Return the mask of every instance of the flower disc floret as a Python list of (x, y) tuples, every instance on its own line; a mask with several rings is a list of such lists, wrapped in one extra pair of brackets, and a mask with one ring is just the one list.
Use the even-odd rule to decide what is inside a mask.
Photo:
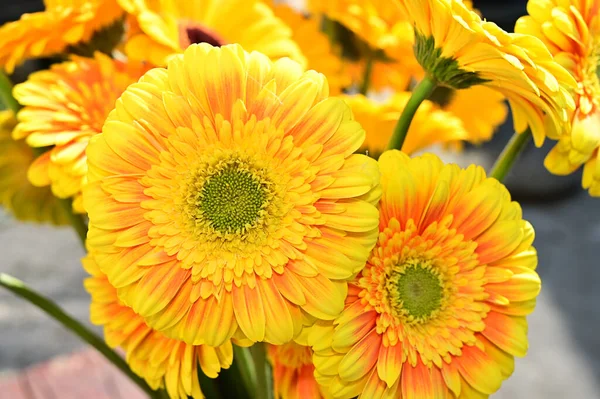
[(353, 154), (361, 147), (365, 133), (341, 99), (329, 98), (325, 77), (313, 71), (303, 72), (301, 65), (285, 58), (274, 63), (260, 53), (245, 53), (239, 45), (216, 46), (193, 45), (170, 61), (168, 67), (151, 70), (123, 93), (98, 136), (92, 140), (88, 149), (89, 169), (83, 200), (90, 219), (89, 242), (99, 266), (117, 290), (121, 300), (142, 316), (151, 327), (185, 343), (218, 346), (231, 337), (282, 344), (299, 334), (304, 321), (311, 319), (332, 320), (342, 309), (348, 281), (362, 268), (377, 238), (378, 211), (374, 205), (380, 196), (378, 163), (363, 155)]

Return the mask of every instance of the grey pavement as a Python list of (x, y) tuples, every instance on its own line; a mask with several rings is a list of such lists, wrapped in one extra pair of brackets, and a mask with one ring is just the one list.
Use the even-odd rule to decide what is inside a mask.
[[(531, 221), (536, 230), (536, 243), (540, 260), (538, 270), (544, 283), (536, 311), (529, 319), (530, 352), (526, 358), (518, 360), (514, 374), (493, 398), (501, 399), (600, 399), (600, 311), (600, 268), (597, 264), (600, 235), (600, 199), (593, 199), (582, 192), (571, 198), (544, 203), (523, 203), (525, 218)], [(19, 224), (3, 216), (0, 220), (0, 245), (1, 257), (0, 270), (14, 275), (50, 297), (79, 319), (87, 322), (89, 297), (81, 285), (85, 274), (78, 262), (83, 253), (75, 236), (68, 228), (56, 229), (49, 227)], [(18, 369), (85, 347), (80, 341), (36, 309), (0, 289), (0, 374), (14, 372)]]

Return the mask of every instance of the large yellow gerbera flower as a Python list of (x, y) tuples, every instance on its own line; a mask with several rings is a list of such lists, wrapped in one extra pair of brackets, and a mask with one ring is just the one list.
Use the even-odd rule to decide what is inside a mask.
[(336, 95), (351, 84), (351, 80), (350, 76), (345, 69), (340, 56), (341, 49), (332, 47), (328, 37), (321, 30), (321, 19), (314, 15), (303, 15), (296, 11), (288, 5), (284, 4), (273, 5), (274, 14), (287, 24), (292, 30), (292, 38), (298, 45), (307, 61), (307, 68), (312, 69), (324, 74), (328, 81), (331, 95)]
[(276, 398), (285, 399), (320, 399), (324, 398), (321, 388), (315, 379), (314, 372), (315, 368), (312, 362), (312, 350), (307, 346), (292, 341), (292, 342), (281, 345), (268, 345), (268, 359), (272, 366), (273, 370), (274, 392)]
[(46, 11), (29, 14), (23, 14), (20, 20), (7, 23), (0, 28), (0, 67), (11, 73), (17, 65), (27, 58), (48, 56), (62, 52), (70, 45), (88, 41), (96, 31), (111, 24), (123, 15), (123, 11), (115, 0), (44, 0)]
[(116, 290), (100, 270), (92, 254), (88, 254), (82, 261), (84, 268), (91, 276), (84, 281), (84, 286), (91, 296), (90, 315), (92, 323), (103, 327), (106, 342), (112, 347), (120, 347), (126, 352), (126, 359), (133, 372), (144, 378), (152, 389), (166, 388), (170, 398), (177, 399), (191, 397), (198, 399), (204, 398), (198, 378), (198, 366), (207, 377), (216, 378), (222, 368), (227, 369), (233, 362), (233, 348), (230, 340), (216, 348), (203, 345), (194, 346), (169, 338), (147, 326), (143, 319), (118, 299)]
[(304, 312), (319, 319), (334, 319), (342, 309), (348, 280), (362, 268), (377, 236), (378, 211), (373, 204), (379, 194), (377, 163), (364, 155), (352, 155), (362, 144), (365, 133), (341, 99), (329, 98), (325, 77), (313, 71), (302, 73), (302, 66), (286, 58), (273, 63), (263, 53), (246, 53), (238, 44), (217, 48), (204, 44), (190, 46), (183, 54), (173, 58), (166, 69), (153, 69), (124, 92), (104, 125), (102, 134), (94, 137), (88, 148), (89, 182), (84, 189), (84, 203), (90, 219), (89, 245), (96, 251), (99, 266), (119, 292), (120, 298), (146, 319), (149, 325), (187, 343), (220, 345), (232, 336), (277, 344), (288, 342), (300, 331)]
[(241, 44), (247, 51), (259, 51), (274, 60), (284, 57), (289, 57), (300, 62), (306, 62), (295, 42), (291, 39), (292, 33), (291, 29), (275, 16), (270, 7), (259, 0), (200, 0), (192, 2), (176, 0), (167, 0), (159, 2), (147, 0), (117, 0), (127, 11), (136, 16), (141, 33), (132, 37), (126, 47), (127, 54), (135, 59), (148, 60), (156, 65), (165, 65), (170, 56), (180, 53), (193, 43), (206, 43), (216, 46), (231, 43)]
[(396, 150), (384, 153), (379, 160), (382, 176), (383, 195), (380, 205), (380, 238), (365, 268), (350, 285), (344, 311), (333, 323), (318, 322), (309, 334), (309, 342), (313, 348), (317, 380), (335, 397), (440, 399), (445, 398), (485, 398), (496, 391), (514, 369), (514, 356), (524, 356), (528, 346), (526, 315), (533, 310), (540, 287), (540, 280), (536, 272), (537, 256), (532, 244), (535, 235), (531, 225), (522, 219), (520, 206), (510, 200), (509, 191), (495, 179), (487, 178), (482, 168), (473, 166), (463, 170), (455, 165), (445, 165), (435, 156), (427, 154), (413, 159)]
[[(377, 157), (386, 149), (396, 124), (410, 97), (410, 92), (402, 92), (394, 95), (384, 102), (378, 103), (361, 95), (343, 96), (344, 100), (349, 104), (357, 121), (361, 124), (367, 133), (365, 141), (360, 151), (363, 152), (367, 151), (372, 157)], [(436, 143), (444, 143), (467, 139), (469, 135), (463, 126), (462, 121), (451, 113), (440, 109), (430, 101), (424, 101), (416, 112), (411, 124), (403, 149), (405, 153), (410, 154)]]
[(17, 123), (12, 111), (0, 111), (0, 204), (20, 221), (47, 222), (60, 225), (68, 223), (65, 213), (49, 188), (40, 188), (32, 186), (27, 177), (27, 169), (34, 160), (35, 156), (34, 152), (23, 140), (15, 141), (12, 137), (12, 132)]
[(598, 77), (598, 66), (600, 59), (600, 0), (582, 1), (530, 0), (527, 7), (530, 15), (520, 18), (514, 29), (518, 32), (532, 34), (542, 39), (556, 59), (560, 63), (571, 73), (577, 82), (577, 86), (573, 91), (575, 98), (576, 108), (572, 116), (572, 129), (556, 132), (548, 137), (559, 141), (545, 159), (545, 164), (550, 172), (561, 175), (570, 174), (584, 164), (583, 188), (589, 189), (589, 193), (594, 196), (600, 196), (600, 153), (598, 149), (600, 145), (600, 81)]
[(33, 147), (55, 146), (34, 161), (29, 171), (29, 178), (34, 185), (42, 187), (51, 184), (53, 193), (60, 198), (74, 197), (74, 211), (84, 212), (81, 202), (81, 188), (87, 169), (85, 150), (91, 137), (99, 133), (106, 118), (118, 98), (128, 85), (136, 81), (147, 68), (140, 64), (117, 61), (97, 52), (95, 58), (74, 57), (72, 61), (54, 65), (48, 70), (33, 73), (26, 82), (15, 86), (13, 95), (24, 107), (17, 115), (19, 122), (13, 134), (16, 139), (26, 138), (28, 144)]
[(529, 35), (507, 33), (491, 22), (484, 21), (460, 0), (404, 0), (398, 3), (404, 7), (405, 13), (415, 28), (415, 56), (427, 74), (441, 84), (460, 89), (482, 84), (500, 92), (507, 98), (512, 108), (516, 132), (523, 132), (530, 126), (536, 145), (541, 146), (546, 135), (553, 137), (568, 126), (568, 111), (575, 106), (569, 90), (576, 84), (569, 73), (555, 61), (544, 44), (538, 39)]

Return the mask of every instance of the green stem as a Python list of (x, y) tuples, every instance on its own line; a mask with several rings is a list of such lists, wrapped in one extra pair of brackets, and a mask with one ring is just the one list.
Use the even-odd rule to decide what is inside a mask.
[(7, 274), (0, 273), (0, 285), (39, 308), (66, 328), (78, 336), (97, 350), (108, 360), (132, 380), (137, 385), (153, 399), (162, 399), (162, 394), (151, 389), (146, 382), (131, 371), (125, 360), (109, 347), (106, 344), (103, 340), (78, 321), (64, 312), (60, 307), (50, 300), (42, 296), (28, 287), (21, 281)]
[(393, 134), (388, 144), (387, 149), (397, 149), (401, 150), (413, 118), (421, 103), (429, 97), (437, 86), (436, 80), (426, 75), (417, 85), (413, 90), (412, 94), (395, 126)]
[(256, 392), (257, 379), (257, 375), (249, 348), (240, 347), (234, 344), (234, 361), (237, 365), (243, 382), (247, 389), (247, 392)]
[(250, 348), (252, 355), (256, 372), (257, 380), (256, 399), (273, 399), (273, 383), (271, 367), (266, 357), (266, 344), (262, 343), (257, 343)]
[(76, 214), (73, 210), (72, 205), (72, 200), (68, 198), (58, 198), (59, 201), (63, 209), (73, 228), (76, 232), (85, 250), (85, 245), (87, 233), (87, 225), (84, 219), (84, 216), (80, 214)]
[(13, 85), (9, 78), (4, 72), (5, 71), (0, 70), (0, 100), (8, 109), (12, 110), (15, 114), (21, 109), (21, 105), (16, 101), (12, 94)]
[(530, 128), (521, 133), (515, 132), (490, 170), (489, 177), (495, 178), (501, 182), (503, 181), (512, 167), (519, 155), (526, 147), (533, 137)]
[(374, 61), (374, 56), (370, 50), (366, 58), (366, 63), (363, 78), (362, 84), (360, 88), (360, 94), (365, 95), (367, 94), (370, 84), (373, 69)]

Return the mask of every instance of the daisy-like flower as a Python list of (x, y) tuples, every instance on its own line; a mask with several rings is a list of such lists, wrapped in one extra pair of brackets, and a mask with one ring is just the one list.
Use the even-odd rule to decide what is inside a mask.
[(315, 368), (312, 362), (312, 350), (307, 346), (293, 341), (282, 345), (268, 345), (268, 359), (272, 366), (273, 370), (274, 392), (276, 398), (287, 399), (322, 399), (324, 396), (320, 387), (315, 378), (314, 373)]
[(238, 45), (219, 46), (193, 45), (169, 61), (168, 67), (151, 70), (122, 94), (99, 135), (95, 136), (88, 147), (88, 183), (84, 188), (84, 204), (90, 219), (89, 244), (97, 253), (98, 265), (118, 290), (120, 298), (157, 330), (188, 343), (217, 346), (233, 337), (282, 345), (299, 333), (305, 313), (319, 319), (334, 319), (342, 309), (348, 280), (361, 269), (377, 238), (378, 211), (374, 205), (379, 195), (377, 162), (363, 155), (352, 155), (362, 144), (365, 134), (342, 99), (328, 97), (327, 79), (312, 70), (303, 74), (301, 65), (286, 58), (273, 62), (260, 52), (247, 53)]
[(328, 37), (321, 31), (321, 19), (314, 15), (303, 15), (288, 5), (284, 4), (277, 4), (272, 7), (275, 15), (287, 24), (292, 30), (292, 38), (298, 45), (307, 61), (307, 68), (312, 69), (324, 74), (329, 82), (330, 94), (335, 95), (339, 94), (343, 89), (351, 85), (351, 79), (344, 66), (340, 57), (341, 50), (333, 47), (330, 42)]
[(335, 397), (440, 399), (445, 398), (485, 398), (496, 391), (514, 369), (514, 356), (524, 356), (528, 348), (526, 315), (533, 311), (540, 288), (540, 280), (536, 272), (537, 256), (532, 244), (534, 237), (533, 227), (522, 218), (520, 205), (511, 201), (507, 189), (495, 179), (487, 178), (482, 168), (474, 166), (462, 170), (457, 165), (445, 165), (435, 156), (429, 154), (411, 159), (403, 153), (394, 150), (384, 153), (379, 160), (383, 193), (380, 208), (380, 236), (366, 266), (350, 285), (344, 311), (333, 323), (320, 322), (311, 328), (308, 340), (313, 349), (317, 381)]
[[(322, 13), (328, 18), (339, 23), (352, 32), (358, 38), (368, 45), (371, 52), (381, 51), (386, 59), (376, 59), (372, 61), (371, 82), (370, 87), (374, 89), (382, 89), (390, 86), (401, 91), (406, 90), (412, 77), (422, 75), (422, 69), (416, 61), (412, 51), (413, 43), (413, 27), (404, 16), (398, 2), (394, 1), (368, 0), (308, 0), (309, 9), (314, 13)], [(356, 83), (360, 85), (365, 74), (366, 62), (363, 60), (358, 62), (350, 62), (348, 68)]]
[(87, 255), (82, 261), (84, 268), (91, 276), (84, 281), (84, 286), (91, 296), (90, 315), (92, 323), (103, 327), (105, 339), (108, 345), (114, 348), (120, 347), (126, 352), (126, 360), (133, 372), (144, 378), (152, 389), (166, 388), (169, 397), (173, 399), (187, 398), (204, 399), (198, 377), (198, 366), (208, 378), (217, 378), (220, 370), (229, 368), (233, 360), (233, 348), (230, 340), (216, 348), (203, 345), (191, 345), (169, 338), (149, 327), (142, 318), (118, 299), (116, 290), (100, 270), (92, 253)]
[[(372, 157), (377, 157), (386, 149), (396, 124), (410, 97), (410, 92), (401, 92), (394, 95), (384, 102), (379, 103), (369, 99), (362, 95), (343, 96), (344, 100), (349, 104), (357, 121), (361, 124), (367, 133), (365, 141), (359, 152), (368, 152)], [(410, 154), (436, 143), (444, 143), (464, 140), (469, 137), (460, 119), (451, 113), (440, 109), (433, 103), (429, 101), (424, 101), (416, 112), (410, 127), (403, 149), (405, 153)]]
[[(443, 87), (439, 88), (448, 92), (448, 98), (441, 104), (441, 108), (459, 118), (460, 118), (467, 133), (466, 141), (475, 144), (480, 144), (490, 140), (498, 127), (505, 121), (508, 114), (508, 108), (505, 102), (505, 97), (499, 92), (485, 86), (479, 85), (467, 89), (459, 90), (454, 90)], [(473, 112), (478, 109), (485, 111), (480, 112)]]
[(15, 86), (13, 93), (15, 97), (24, 107), (18, 114), (19, 123), (12, 134), (17, 139), (26, 138), (27, 143), (33, 147), (55, 146), (36, 159), (30, 167), (29, 178), (34, 185), (42, 187), (51, 184), (53, 193), (60, 198), (74, 197), (74, 211), (84, 212), (81, 202), (81, 188), (87, 169), (85, 150), (91, 137), (101, 132), (104, 121), (118, 98), (128, 85), (136, 81), (148, 69), (140, 64), (117, 61), (97, 52), (94, 58), (75, 57), (70, 61), (54, 65), (48, 70), (33, 73), (26, 82)]
[(216, 46), (232, 43), (241, 44), (247, 51), (259, 51), (274, 60), (284, 57), (288, 57), (304, 64), (305, 60), (300, 50), (291, 37), (293, 31), (274, 15), (272, 9), (260, 0), (198, 0), (191, 3), (178, 0), (167, 0), (159, 2), (147, 0), (117, 0), (126, 10), (137, 17), (140, 33), (131, 37), (126, 46), (126, 51), (130, 57), (141, 60), (148, 60), (156, 65), (165, 65), (170, 56), (180, 53), (193, 43), (206, 43)]
[(600, 82), (598, 76), (598, 65), (600, 61), (600, 1), (594, 0), (584, 2), (571, 0), (563, 1), (550, 0), (546, 1), (530, 0), (527, 5), (529, 16), (522, 17), (516, 24), (515, 31), (535, 35), (544, 41), (557, 61), (571, 73), (578, 83), (572, 92), (575, 98), (576, 108), (571, 117), (572, 129), (552, 133), (549, 137), (559, 141), (545, 159), (545, 165), (551, 173), (562, 175), (570, 174), (584, 164), (583, 186), (594, 196), (600, 196), (600, 162), (598, 162), (600, 142)]
[(481, 84), (498, 91), (507, 98), (512, 108), (515, 130), (523, 133), (530, 126), (536, 146), (541, 146), (546, 135), (552, 137), (569, 126), (568, 113), (574, 106), (573, 98), (569, 91), (575, 84), (573, 77), (555, 61), (545, 45), (538, 39), (532, 36), (505, 32), (492, 22), (482, 21), (481, 17), (471, 10), (460, 0), (404, 0), (398, 3), (402, 5), (415, 30), (415, 55), (428, 76), (439, 84), (458, 89), (462, 89)]
[(123, 15), (123, 11), (116, 0), (45, 0), (45, 11), (29, 14), (23, 14), (20, 20), (7, 23), (0, 28), (0, 66), (11, 73), (15, 67), (27, 58), (48, 56), (63, 52), (69, 46), (88, 41), (95, 32), (113, 23)]
[(17, 141), (12, 138), (12, 132), (17, 123), (12, 111), (0, 111), (0, 204), (20, 221), (47, 222), (59, 225), (68, 223), (65, 213), (49, 188), (40, 188), (32, 186), (27, 177), (27, 170), (30, 164), (34, 161), (35, 155), (32, 149), (22, 140)]

